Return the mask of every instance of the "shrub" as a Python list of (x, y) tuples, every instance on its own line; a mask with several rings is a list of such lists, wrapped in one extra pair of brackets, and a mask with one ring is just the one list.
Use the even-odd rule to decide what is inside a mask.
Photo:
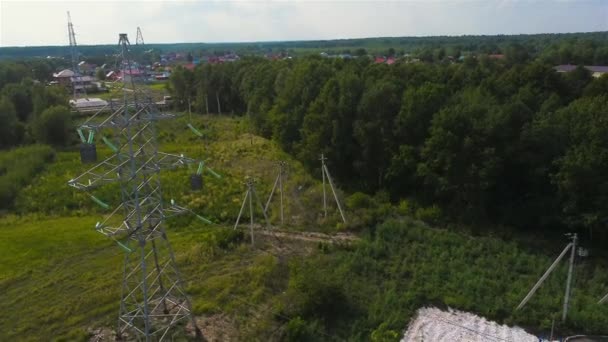
[(423, 221), (431, 225), (437, 225), (441, 222), (441, 218), (442, 214), (441, 210), (438, 206), (434, 205), (430, 207), (424, 207), (418, 208), (415, 212), (415, 218), (419, 220)]
[(64, 106), (53, 106), (43, 111), (39, 117), (33, 122), (33, 134), (37, 142), (55, 145), (67, 145), (72, 139), (73, 124), (70, 112), (68, 108)]
[(16, 149), (6, 152), (0, 154), (0, 208), (7, 209), (11, 207), (14, 199), (21, 188), (30, 183), (36, 174), (42, 170), (45, 164), (51, 161), (54, 157), (54, 152), (49, 146), (35, 145)]

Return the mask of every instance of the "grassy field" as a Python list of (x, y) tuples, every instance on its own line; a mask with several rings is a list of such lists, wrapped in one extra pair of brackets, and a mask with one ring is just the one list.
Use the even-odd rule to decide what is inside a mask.
[[(205, 134), (203, 139), (194, 135), (187, 126), (187, 116), (160, 126), (159, 135), (162, 150), (202, 159), (223, 177), (219, 180), (206, 173), (204, 191), (194, 192), (189, 189), (188, 176), (193, 170), (185, 169), (165, 172), (162, 176), (165, 200), (173, 199), (218, 223), (210, 226), (188, 216), (169, 220), (167, 229), (200, 325), (207, 337), (222, 340), (264, 341), (285, 340), (293, 341), (350, 340), (396, 341), (417, 309), (426, 305), (448, 306), (477, 313), (498, 321), (525, 326), (535, 332), (548, 331), (552, 318), (560, 313), (566, 265), (559, 267), (524, 310), (515, 313), (514, 308), (563, 246), (534, 250), (526, 244), (432, 228), (410, 217), (433, 218), (425, 208), (415, 208), (405, 202), (393, 207), (380, 195), (373, 197), (358, 193), (343, 197), (349, 225), (340, 224), (338, 213), (332, 208), (330, 218), (322, 220), (320, 177), (312, 175), (271, 141), (250, 135), (247, 121), (240, 118), (195, 116), (190, 123)], [(109, 211), (98, 206), (85, 195), (67, 186), (66, 181), (85, 170), (76, 151), (55, 151), (55, 158), (17, 187), (13, 207), (0, 221), (0, 305), (6, 310), (0, 317), (0, 341), (87, 340), (89, 328), (115, 327), (118, 309), (123, 253), (113, 242), (94, 231), (94, 224)], [(238, 213), (245, 189), (242, 183), (247, 175), (258, 178), (257, 189), (264, 201), (276, 176), (276, 160), (286, 160), (290, 164), (285, 187), (287, 223), (282, 229), (333, 232), (345, 229), (353, 230), (363, 239), (347, 246), (258, 236), (256, 247), (248, 246), (248, 236), (230, 229)], [(603, 260), (590, 257), (577, 265), (574, 295), (568, 324), (558, 326), (559, 333), (578, 332), (603, 333), (608, 323), (608, 307), (594, 304), (608, 289), (608, 268)], [(117, 189), (111, 186), (94, 191), (95, 195), (113, 207), (119, 204)], [(277, 202), (271, 209), (271, 221), (278, 223)], [(109, 149), (98, 143), (100, 158), (109, 155)], [(0, 152), (0, 161), (8, 155), (13, 152)]]
[[(87, 337), (86, 327), (114, 326), (118, 305), (122, 258), (121, 249), (93, 230), (95, 222), (110, 212), (98, 206), (85, 194), (67, 186), (67, 181), (85, 170), (87, 166), (80, 164), (78, 151), (55, 151), (53, 163), (46, 163), (42, 174), (29, 173), (10, 193), (14, 200), (14, 213), (0, 220), (0, 230), (3, 234), (0, 244), (0, 289), (3, 293), (0, 303), (13, 309), (0, 320), (0, 340), (39, 340), (46, 335), (66, 340), (77, 340)], [(261, 303), (269, 294), (259, 287), (265, 285), (264, 277), (277, 265), (272, 255), (245, 245), (234, 245), (223, 240), (231, 237), (225, 233), (226, 227), (234, 222), (245, 190), (243, 183), (246, 176), (258, 178), (258, 191), (264, 202), (275, 176), (275, 161), (288, 160), (291, 166), (285, 189), (292, 189), (296, 183), (307, 185), (308, 193), (296, 194), (292, 191), (286, 195), (286, 213), (292, 216), (285, 228), (303, 228), (302, 219), (311, 215), (294, 215), (296, 205), (314, 203), (320, 192), (317, 181), (307, 175), (301, 166), (264, 139), (249, 135), (246, 122), (236, 119), (203, 117), (197, 116), (191, 123), (205, 134), (205, 138), (198, 137), (187, 127), (188, 119), (184, 117), (162, 126), (158, 131), (162, 150), (206, 160), (206, 164), (222, 175), (221, 180), (205, 174), (205, 190), (201, 192), (190, 191), (188, 178), (193, 168), (165, 172), (162, 176), (166, 201), (173, 199), (220, 224), (214, 228), (185, 217), (172, 220), (169, 236), (177, 251), (177, 260), (185, 271), (189, 292), (195, 296), (194, 308), (198, 314), (207, 314), (248, 312), (252, 303)], [(119, 204), (119, 192), (114, 184), (92, 192), (113, 207)], [(0, 153), (0, 160), (6, 160), (31, 151), (26, 149)], [(97, 141), (99, 160), (110, 155), (110, 149)], [(330, 231), (335, 225), (337, 216), (327, 221)], [(42, 164), (49, 160), (34, 154)], [(272, 210), (272, 219), (276, 221), (278, 210)], [(257, 219), (262, 220), (261, 212), (256, 210)], [(41, 169), (39, 163), (32, 166), (37, 171)], [(13, 177), (11, 172), (0, 176)], [(230, 325), (240, 324), (232, 319)], [(247, 331), (242, 327), (233, 331)]]

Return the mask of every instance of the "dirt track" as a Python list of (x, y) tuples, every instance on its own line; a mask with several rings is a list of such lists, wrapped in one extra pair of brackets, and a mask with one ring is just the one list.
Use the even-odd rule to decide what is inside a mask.
[[(358, 241), (361, 239), (352, 233), (338, 233), (333, 235), (317, 232), (305, 232), (289, 231), (272, 228), (268, 229), (264, 229), (259, 224), (254, 227), (254, 234), (258, 234), (272, 237), (304, 241), (313, 242), (321, 242), (335, 244), (346, 244)], [(245, 232), (249, 231), (249, 225), (240, 225), (239, 228)]]

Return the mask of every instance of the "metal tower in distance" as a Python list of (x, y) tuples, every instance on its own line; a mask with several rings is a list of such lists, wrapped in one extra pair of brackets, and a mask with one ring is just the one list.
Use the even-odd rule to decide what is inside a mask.
[[(82, 84), (82, 76), (80, 71), (79, 62), (78, 63), (79, 56), (77, 48), (77, 44), (76, 40), (75, 33), (71, 19), (70, 11), (67, 12), (68, 22), (68, 32), (70, 48), (70, 52), (72, 68), (74, 73), (74, 82), (72, 82), (73, 96), (76, 101), (77, 85)], [(86, 97), (86, 90), (83, 86), (82, 89)]]
[[(173, 204), (164, 207), (159, 172), (164, 169), (197, 162), (181, 155), (175, 155), (159, 152), (156, 139), (155, 121), (173, 118), (173, 114), (159, 113), (146, 91), (135, 86), (133, 77), (128, 81), (123, 77), (123, 102), (109, 115), (101, 111), (86, 121), (79, 129), (97, 133), (115, 153), (75, 179), (70, 180), (68, 184), (78, 189), (87, 190), (115, 181), (119, 184), (122, 203), (103, 221), (96, 224), (95, 230), (114, 240), (125, 252), (124, 269), (117, 335), (122, 337), (126, 333), (131, 337), (146, 341), (158, 341), (171, 339), (175, 326), (191, 322), (199, 336), (189, 300), (184, 291), (184, 287), (176, 265), (174, 255), (163, 226), (166, 218), (190, 210)], [(129, 42), (126, 34), (119, 34), (122, 76), (130, 74), (132, 62), (129, 56)], [(109, 132), (113, 135), (111, 139), (103, 136)]]
[(136, 45), (144, 45), (144, 41), (141, 29), (139, 28), (141, 27), (137, 27), (136, 40)]

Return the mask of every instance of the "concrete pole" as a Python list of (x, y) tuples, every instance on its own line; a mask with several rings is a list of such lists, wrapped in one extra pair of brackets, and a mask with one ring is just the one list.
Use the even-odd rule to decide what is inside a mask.
[(571, 292), (571, 286), (576, 249), (577, 241), (577, 234), (575, 233), (572, 237), (572, 246), (569, 265), (568, 273), (564, 303), (562, 318), (562, 321), (565, 322), (567, 318), (567, 314)]
[(325, 162), (324, 164), (325, 158), (323, 154), (321, 154), (322, 170), (323, 190), (323, 202), (324, 216), (326, 219), (327, 215), (327, 205), (326, 196), (325, 177)]
[(326, 166), (324, 166), (325, 173), (329, 182), (330, 186), (330, 190), (331, 189), (335, 199), (337, 207), (338, 207), (339, 211), (344, 223), (346, 223), (346, 220), (340, 203), (331, 178), (328, 170)]
[(248, 189), (249, 197), (250, 217), (250, 226), (251, 242), (252, 246), (254, 243), (254, 237), (253, 230), (254, 224), (253, 207), (252, 188), (252, 187), (253, 186), (249, 185), (249, 191)]
[(284, 217), (283, 198), (283, 185), (282, 180), (283, 168), (283, 164), (281, 163), (279, 168), (279, 180), (280, 200), (280, 211), (281, 223), (282, 227), (284, 223)]
[(233, 229), (235, 229), (237, 228), (241, 217), (246, 203), (249, 195), (249, 189), (248, 189), (245, 194), (245, 196), (241, 207), (236, 221), (235, 225)]
[(572, 243), (569, 243), (558, 257), (554, 262), (547, 270), (535, 285), (532, 289), (522, 301), (516, 309), (517, 310), (521, 309), (529, 300), (550, 274), (555, 268), (565, 255), (570, 248), (572, 247)]

